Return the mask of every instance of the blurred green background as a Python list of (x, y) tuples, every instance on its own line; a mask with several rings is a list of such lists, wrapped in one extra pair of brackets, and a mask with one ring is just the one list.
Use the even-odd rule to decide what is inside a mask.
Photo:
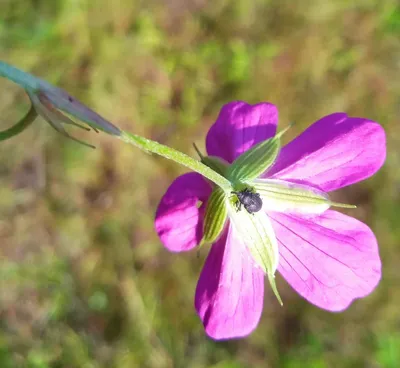
[[(383, 265), (383, 279), (373, 295), (355, 302), (344, 313), (327, 313), (305, 302), (277, 275), (278, 283), (285, 305), (281, 308), (267, 286), (263, 316), (257, 330), (246, 339), (218, 343), (207, 338), (193, 307), (194, 290), (207, 249), (179, 255), (166, 252), (152, 227), (157, 203), (170, 183), (184, 169), (161, 158), (148, 155), (107, 135), (74, 130), (72, 134), (98, 146), (94, 151), (60, 136), (40, 119), (18, 137), (0, 144), (0, 367), (60, 367), (220, 367), (398, 367), (400, 363), (400, 231), (399, 220), (400, 188), (400, 4), (393, 0), (370, 1), (318, 0), (295, 1), (162, 0), (1, 0), (0, 5), (0, 58), (63, 88), (123, 129), (160, 141), (195, 157), (192, 141), (203, 148), (205, 135), (224, 103), (238, 98), (252, 103), (269, 100), (279, 106), (281, 127), (293, 121), (297, 123), (285, 137), (286, 142), (323, 115), (339, 111), (376, 120), (387, 129), (388, 155), (385, 166), (375, 177), (334, 194), (337, 199), (359, 205), (351, 214), (370, 225), (379, 241)], [(7, 80), (0, 79), (0, 130), (9, 127), (27, 111), (29, 103), (22, 90)]]

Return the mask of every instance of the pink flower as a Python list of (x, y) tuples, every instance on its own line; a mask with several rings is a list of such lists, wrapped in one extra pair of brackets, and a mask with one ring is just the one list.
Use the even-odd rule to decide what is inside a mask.
[[(316, 214), (275, 206), (273, 201), (264, 200), (261, 212), (268, 217), (271, 224), (279, 253), (277, 257), (277, 269), (284, 278), (300, 295), (318, 307), (331, 311), (341, 311), (348, 307), (353, 300), (368, 295), (377, 285), (381, 276), (381, 265), (376, 238), (368, 226), (353, 218), (336, 211), (324, 209)], [(352, 118), (343, 113), (334, 113), (319, 120), (281, 150), (273, 165), (255, 180), (259, 182), (278, 183), (303, 187), (321, 194), (335, 190), (368, 178), (382, 166), (386, 155), (385, 134), (380, 124), (361, 118)], [(196, 289), (195, 306), (208, 335), (216, 340), (241, 337), (250, 334), (259, 322), (263, 306), (264, 290), (264, 272), (257, 264), (244, 240), (233, 225), (232, 217), (226, 222), (221, 235), (213, 244), (205, 263)], [(155, 226), (162, 242), (167, 249), (174, 252), (188, 251), (199, 245), (203, 237), (203, 227), (207, 201), (213, 189), (212, 185), (198, 173), (187, 173), (177, 178), (171, 185), (161, 200), (156, 215)], [(232, 102), (223, 107), (216, 122), (209, 130), (206, 141), (207, 155), (220, 157), (229, 164), (256, 144), (275, 136), (279, 113), (274, 105), (267, 103), (252, 105), (241, 102)]]

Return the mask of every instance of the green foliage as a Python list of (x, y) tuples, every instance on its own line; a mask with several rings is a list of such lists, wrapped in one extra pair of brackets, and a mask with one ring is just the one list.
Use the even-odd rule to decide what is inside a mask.
[[(345, 111), (354, 116), (364, 116), (381, 122), (388, 132), (388, 158), (384, 169), (369, 181), (337, 192), (331, 200), (358, 205), (349, 212), (372, 227), (380, 243), (385, 276), (375, 292), (340, 314), (325, 313), (301, 300), (277, 274), (276, 281), (285, 306), (281, 308), (270, 291), (266, 298), (263, 318), (257, 330), (248, 339), (217, 343), (207, 338), (193, 307), (194, 288), (208, 247), (183, 255), (171, 254), (164, 250), (153, 230), (154, 213), (160, 198), (173, 178), (184, 171), (174, 163), (147, 155), (104, 134), (73, 131), (79, 138), (98, 146), (93, 151), (57, 136), (46, 124), (38, 122), (18, 136), (0, 144), (0, 367), (64, 368), (199, 367), (394, 367), (398, 365), (398, 328), (400, 295), (397, 289), (400, 233), (398, 223), (400, 170), (398, 104), (400, 100), (399, 75), (399, 6), (395, 0), (370, 1), (312, 0), (304, 2), (260, 0), (216, 1), (60, 0), (2, 0), (0, 6), (0, 59), (26, 70), (61, 87), (122, 128), (166, 144), (195, 157), (192, 142), (201, 145), (223, 102), (241, 99), (249, 102), (270, 101), (279, 106), (281, 129), (293, 120), (297, 124), (283, 138), (283, 145), (318, 118), (334, 111)], [(0, 131), (4, 131), (22, 118), (29, 108), (24, 93), (11, 83), (0, 78)]]
[(397, 367), (400, 360), (400, 354), (398, 350), (398, 347), (400, 343), (400, 335), (398, 332), (393, 334), (388, 334), (381, 337), (378, 341), (377, 359), (381, 366), (385, 368), (392, 368)]

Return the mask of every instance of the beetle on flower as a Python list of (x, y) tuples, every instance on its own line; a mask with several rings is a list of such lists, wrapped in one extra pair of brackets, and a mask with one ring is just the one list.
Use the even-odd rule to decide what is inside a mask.
[[(254, 330), (260, 320), (264, 295), (264, 276), (266, 275), (277, 298), (281, 302), (274, 278), (276, 269), (300, 295), (318, 307), (331, 311), (345, 310), (353, 300), (366, 296), (373, 291), (381, 278), (381, 263), (376, 239), (369, 227), (353, 218), (328, 208), (333, 207), (352, 207), (330, 201), (327, 193), (368, 178), (382, 166), (386, 153), (385, 133), (380, 124), (366, 119), (349, 117), (343, 113), (335, 113), (324, 117), (316, 122), (295, 139), (279, 151), (280, 133), (276, 134), (278, 115), (276, 107), (268, 102), (252, 105), (239, 101), (227, 104), (222, 109), (217, 120), (209, 130), (206, 141), (207, 156), (201, 156), (202, 162), (230, 181), (232, 187), (229, 191), (214, 185), (198, 173), (184, 174), (175, 180), (162, 198), (156, 214), (155, 227), (164, 246), (172, 252), (188, 251), (203, 243), (212, 243), (211, 249), (206, 260), (196, 289), (195, 306), (208, 335), (215, 339), (226, 339), (246, 336)], [(236, 210), (241, 203), (247, 210), (243, 200), (250, 201), (260, 198), (261, 211)]]
[(252, 213), (260, 211), (262, 207), (262, 200), (259, 193), (255, 193), (250, 190), (247, 188), (239, 192), (233, 192), (231, 193), (237, 195), (238, 200), (237, 205), (237, 210), (240, 212), (242, 204), (248, 213)]

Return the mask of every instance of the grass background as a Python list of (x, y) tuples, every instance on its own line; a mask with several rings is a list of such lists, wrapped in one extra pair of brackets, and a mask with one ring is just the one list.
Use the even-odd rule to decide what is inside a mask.
[[(106, 135), (76, 131), (72, 134), (98, 146), (92, 151), (58, 135), (40, 119), (18, 137), (0, 144), (0, 368), (94, 367), (204, 367), (225, 368), (248, 367), (398, 367), (400, 359), (400, 249), (399, 207), (400, 203), (400, 7), (397, 1), (291, 0), (214, 1), (196, 0), (1, 0), (0, 5), (0, 58), (62, 87), (123, 129), (160, 141), (194, 156), (192, 141), (204, 148), (204, 136), (224, 103), (238, 98), (253, 103), (269, 100), (279, 106), (281, 127), (293, 121), (298, 124), (285, 136), (286, 142), (322, 116), (339, 110), (378, 121), (387, 129), (388, 155), (384, 168), (371, 179), (335, 193), (336, 198), (359, 206), (351, 214), (370, 225), (379, 240), (384, 275), (376, 292), (339, 314), (328, 313), (306, 303), (277, 275), (278, 286), (286, 305), (281, 309), (270, 291), (266, 293), (263, 317), (257, 330), (247, 339), (217, 343), (207, 338), (193, 307), (194, 288), (207, 250), (180, 255), (168, 253), (160, 243), (153, 228), (154, 213), (159, 200), (173, 178), (185, 170), (156, 156), (149, 156)], [(23, 115), (29, 105), (23, 92), (4, 78), (0, 82), (0, 123), (3, 130)]]

